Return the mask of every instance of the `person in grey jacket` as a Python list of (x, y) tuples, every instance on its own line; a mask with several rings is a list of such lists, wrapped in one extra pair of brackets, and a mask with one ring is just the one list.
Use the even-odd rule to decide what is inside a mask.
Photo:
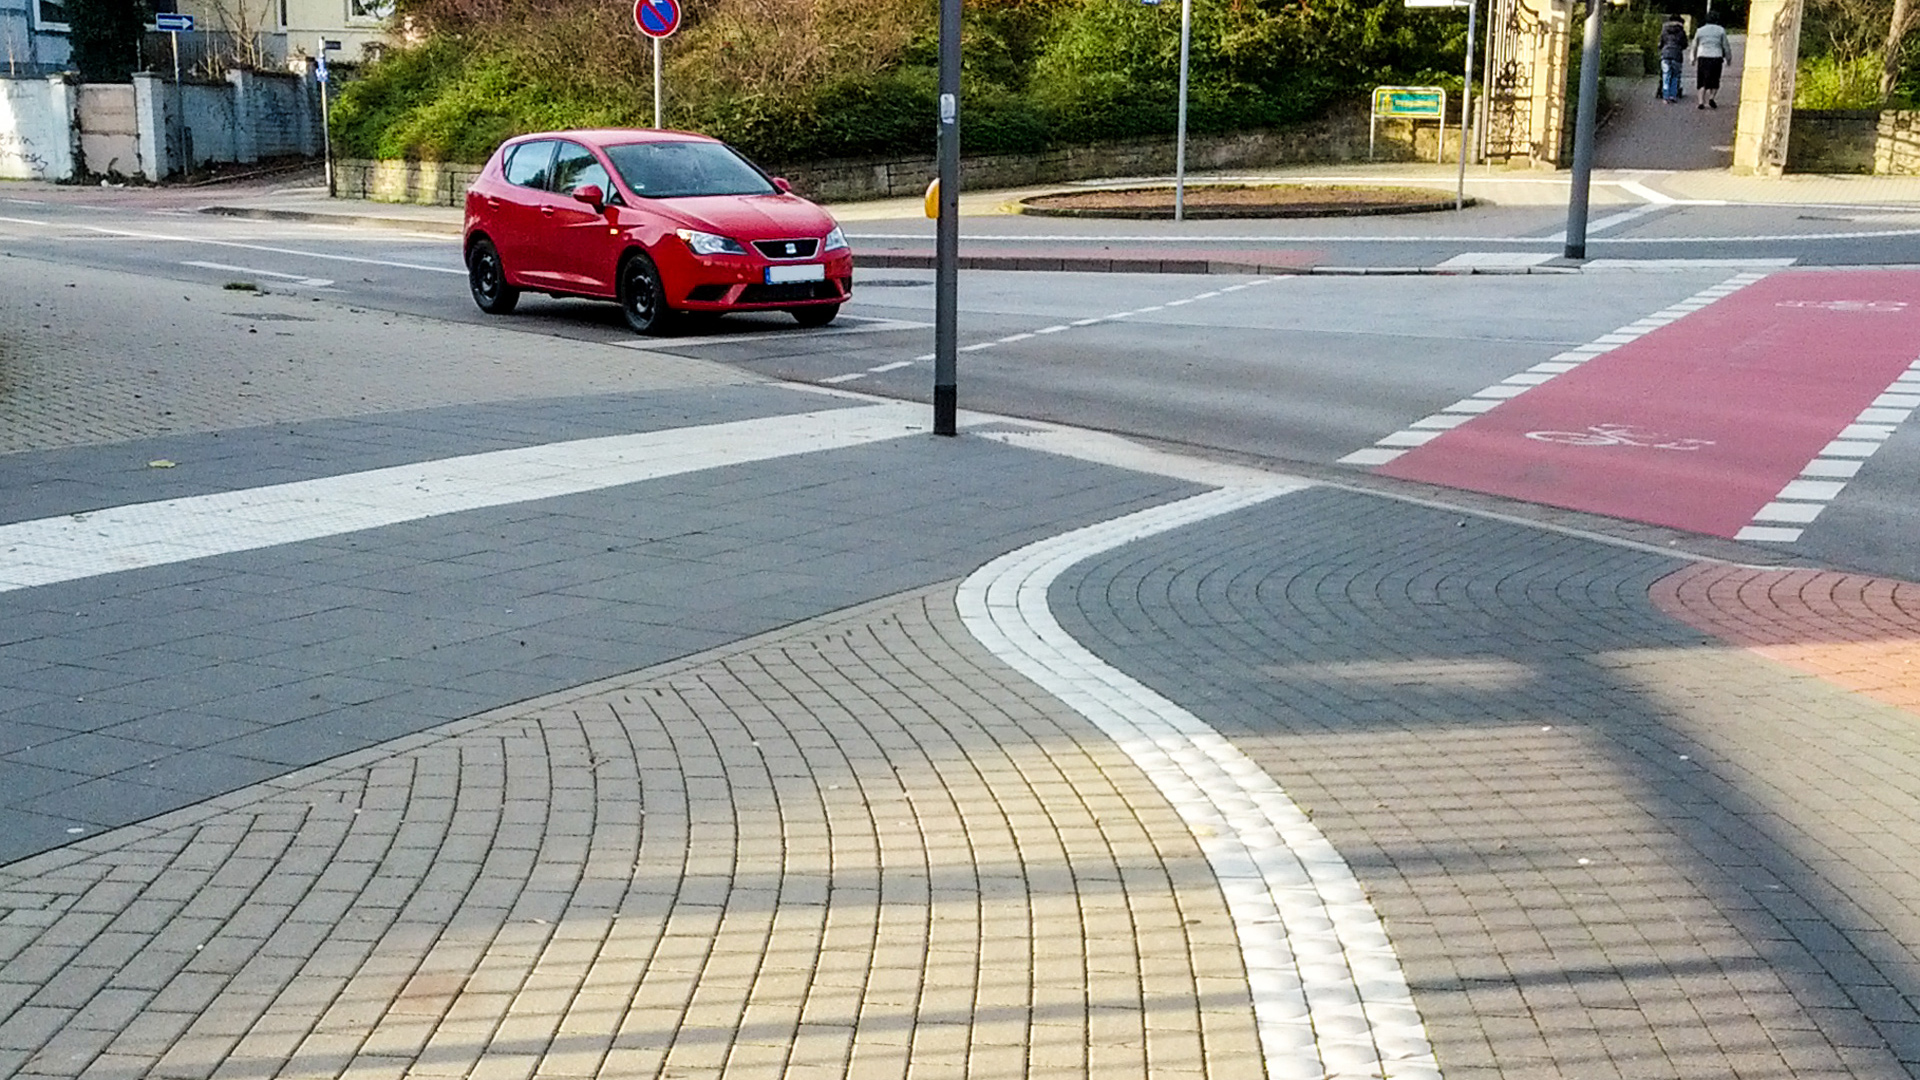
[(1697, 109), (1717, 108), (1716, 94), (1719, 87), (1723, 65), (1730, 59), (1731, 45), (1729, 36), (1722, 25), (1718, 13), (1708, 12), (1703, 23), (1695, 33), (1691, 49), (1696, 70), (1696, 85), (1698, 96)]

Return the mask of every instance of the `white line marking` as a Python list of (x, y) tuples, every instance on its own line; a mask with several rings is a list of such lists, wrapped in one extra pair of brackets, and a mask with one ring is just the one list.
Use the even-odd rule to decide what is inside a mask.
[(1863, 464), (1862, 460), (1854, 460), (1831, 458), (1815, 458), (1802, 471), (1802, 477), (1849, 479), (1857, 475)]
[(181, 265), (230, 273), (256, 275), (284, 280), (297, 285), (314, 288), (324, 288), (334, 284), (334, 279), (314, 278), (305, 276), (217, 263), (197, 261), (184, 261)]
[(726, 466), (883, 441), (928, 430), (922, 405), (888, 404), (574, 441), (458, 457), (233, 492), (132, 505), (0, 526), (0, 592), (295, 542), (487, 507), (534, 501)]
[(1505, 269), (1517, 269), (1539, 265), (1549, 261), (1556, 256), (1545, 253), (1504, 252), (1464, 252), (1451, 257), (1436, 265), (1434, 269), (1475, 269), (1482, 268)]
[(868, 369), (869, 373), (882, 373), (903, 368), (912, 366), (916, 361), (902, 360), (876, 366)]
[(1679, 201), (1672, 197), (1648, 187), (1641, 180), (1628, 180), (1617, 183), (1622, 190), (1637, 196), (1650, 203), (1662, 206), (1670, 206)]
[(1769, 503), (1754, 515), (1753, 522), (1783, 522), (1804, 524), (1813, 522), (1824, 508), (1824, 503), (1800, 503), (1775, 501)]
[(998, 343), (989, 341), (961, 347), (956, 351), (961, 352), (971, 352), (978, 351), (994, 347)]
[(854, 372), (823, 378), (819, 381), (823, 383), (828, 384), (840, 384), (864, 378), (868, 372)]
[(1035, 335), (1032, 333), (1017, 333), (997, 339), (996, 343), (1001, 344), (1012, 343), (1033, 338)]
[(1735, 540), (1751, 542), (1780, 542), (1791, 543), (1799, 540), (1805, 530), (1797, 528), (1761, 526), (1748, 525), (1742, 528), (1736, 535)]
[(1039, 329), (1034, 332), (1037, 335), (1046, 335), (1066, 331), (1070, 326), (1063, 324), (1058, 324)]
[(18, 224), (43, 227), (51, 227), (51, 223), (44, 221), (6, 216), (0, 216), (0, 222), (4, 222)]
[(81, 229), (99, 234), (121, 237), (195, 244), (271, 253), (364, 265), (374, 265), (462, 276), (466, 276), (466, 269), (408, 263), (385, 260), (332, 254), (232, 241), (124, 230), (82, 225)]
[(1251, 506), (1305, 486), (1294, 483), (1252, 488), (1227, 488), (1031, 544), (983, 566), (962, 583), (955, 598), (965, 626), (986, 648), (1106, 732), (1179, 813), (1211, 865), (1233, 918), (1247, 976), (1267, 1078), (1387, 1076), (1439, 1080), (1439, 1070), (1391, 942), (1350, 868), (1318, 829), (1268, 774), (1224, 737), (1189, 712), (1097, 658), (1059, 627), (1048, 606), (1048, 588), (1063, 571), (1089, 558), (1139, 539)]

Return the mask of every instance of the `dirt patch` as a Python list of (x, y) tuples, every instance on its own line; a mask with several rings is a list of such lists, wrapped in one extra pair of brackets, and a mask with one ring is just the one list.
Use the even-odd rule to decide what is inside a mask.
[[(1347, 185), (1278, 184), (1266, 185), (1208, 185), (1187, 185), (1184, 201), (1185, 217), (1196, 218), (1316, 217), (1429, 212), (1455, 208), (1454, 197), (1433, 189)], [(1172, 217), (1176, 190), (1171, 185), (1064, 192), (1030, 197), (1018, 203), (1020, 213), (1047, 216), (1149, 219)]]

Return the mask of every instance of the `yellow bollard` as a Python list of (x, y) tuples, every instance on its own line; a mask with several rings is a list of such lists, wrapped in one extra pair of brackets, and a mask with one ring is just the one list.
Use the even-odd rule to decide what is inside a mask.
[(939, 215), (940, 189), (940, 180), (936, 177), (929, 185), (926, 191), (924, 199), (924, 210), (926, 218), (938, 220)]

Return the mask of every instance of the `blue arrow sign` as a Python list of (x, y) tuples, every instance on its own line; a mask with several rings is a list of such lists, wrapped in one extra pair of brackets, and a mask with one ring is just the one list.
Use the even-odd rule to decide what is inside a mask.
[(634, 15), (636, 24), (642, 33), (653, 38), (665, 38), (674, 33), (681, 21), (681, 11), (677, 0), (635, 0)]
[(194, 18), (191, 14), (169, 13), (156, 13), (155, 18), (155, 29), (164, 32), (190, 32), (194, 30)]

